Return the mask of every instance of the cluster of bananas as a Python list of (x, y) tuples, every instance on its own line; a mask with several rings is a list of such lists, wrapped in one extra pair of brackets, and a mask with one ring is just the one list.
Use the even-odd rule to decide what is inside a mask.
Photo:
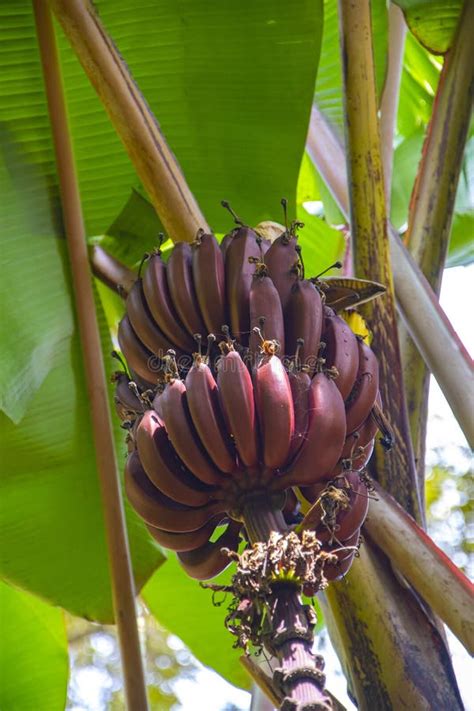
[(136, 281), (126, 300), (126, 313), (119, 326), (118, 341), (131, 373), (116, 374), (116, 406), (129, 434), (129, 450), (125, 478), (127, 497), (159, 544), (176, 551), (185, 570), (196, 579), (210, 579), (224, 569), (230, 560), (222, 549), (236, 550), (246, 533), (242, 515), (247, 497), (259, 494), (278, 502), (289, 525), (301, 522), (300, 499), (310, 505), (311, 524), (326, 551), (334, 553), (324, 572), (329, 581), (347, 573), (357, 549), (361, 526), (368, 511), (368, 492), (363, 472), (372, 451), (378, 426), (377, 409), (380, 405), (378, 365), (372, 350), (338, 314), (323, 279), (306, 279), (296, 232), (298, 225), (294, 223), (271, 242), (241, 223), (219, 244), (212, 234), (199, 233), (194, 243), (176, 243), (166, 263), (158, 250), (150, 256), (143, 277)]

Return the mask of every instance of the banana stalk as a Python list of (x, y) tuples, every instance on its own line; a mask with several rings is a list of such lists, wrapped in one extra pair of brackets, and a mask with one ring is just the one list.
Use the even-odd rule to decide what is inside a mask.
[(155, 118), (149, 108), (112, 41), (104, 29), (92, 4), (87, 0), (50, 0), (50, 4), (63, 30), (103, 104), (136, 169), (167, 232), (177, 241), (192, 241), (200, 228), (207, 230), (207, 224), (166, 141)]
[[(252, 692), (252, 702), (250, 711), (273, 711), (274, 707), (278, 707), (283, 702), (283, 696), (281, 692), (275, 685), (270, 677), (263, 671), (262, 667), (253, 661), (251, 657), (243, 656), (239, 659), (241, 663), (258, 688)], [(347, 711), (345, 706), (330, 692), (326, 689), (326, 693), (332, 703), (333, 711)]]
[(118, 633), (126, 696), (128, 708), (143, 711), (148, 709), (145, 680), (137, 626), (135, 603), (135, 589), (111, 422), (101, 344), (89, 267), (85, 232), (73, 152), (70, 136), (52, 18), (47, 3), (42, 0), (34, 0), (33, 5), (56, 157), (68, 250), (73, 280), (73, 291), (79, 326), (86, 378), (90, 399), (90, 405), (98, 472), (102, 494), (102, 501), (109, 559), (114, 610)]
[[(272, 682), (264, 685), (260, 679), (261, 687), (273, 701), (276, 696), (280, 702), (279, 708), (316, 708), (322, 711), (331, 711), (334, 707), (324, 688), (323, 660), (312, 651), (314, 642), (313, 631), (315, 621), (308, 617), (302, 602), (299, 586), (284, 581), (280, 582), (276, 581), (272, 586), (272, 595), (269, 601), (268, 624), (271, 630), (267, 638), (267, 650), (278, 662), (280, 666), (274, 669)], [(255, 501), (249, 500), (244, 507), (243, 519), (251, 543), (266, 542), (274, 532), (287, 532), (288, 528), (280, 511), (273, 511), (269, 505), (268, 498), (264, 499), (256, 498)], [(252, 674), (254, 680), (258, 679), (257, 674)]]
[[(469, 126), (474, 95), (474, 48), (471, 29), (474, 23), (474, 3), (466, 2), (460, 17), (457, 32), (452, 46), (445, 59), (436, 95), (419, 168), (410, 203), (406, 244), (415, 261), (429, 282), (435, 294), (439, 295), (449, 241), (455, 198)], [(413, 341), (406, 330), (402, 329), (401, 346), (412, 435), (416, 457), (423, 468), (429, 372)]]

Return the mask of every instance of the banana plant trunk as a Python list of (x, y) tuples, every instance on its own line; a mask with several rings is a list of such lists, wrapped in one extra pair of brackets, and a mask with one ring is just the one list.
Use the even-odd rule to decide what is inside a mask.
[[(269, 617), (270, 632), (268, 636), (267, 648), (269, 652), (281, 664), (273, 672), (273, 685), (284, 697), (281, 704), (281, 709), (313, 708), (319, 711), (331, 711), (333, 706), (325, 691), (324, 663), (322, 657), (313, 653), (315, 620), (307, 613), (307, 606), (303, 605), (301, 594), (301, 586), (286, 582), (281, 582), (272, 586), (273, 599), (270, 605), (271, 611)], [(270, 509), (266, 500), (257, 499), (248, 503), (244, 510), (244, 521), (251, 543), (266, 543), (274, 531), (284, 533), (289, 530), (281, 512)]]
[[(340, 27), (345, 103), (347, 166), (351, 213), (351, 235), (356, 275), (387, 284), (388, 292), (384, 305), (370, 307), (365, 313), (375, 333), (373, 346), (382, 363), (382, 397), (396, 440), (394, 453), (385, 454), (379, 448), (373, 474), (394, 497), (419, 521), (423, 521), (423, 511), (414, 461), (403, 386), (387, 228), (387, 222), (371, 37), (370, 2), (366, 0), (351, 2), (340, 0)], [(349, 683), (349, 689), (361, 709), (426, 708), (463, 708), (447, 648), (438, 621), (404, 581), (394, 574), (390, 562), (369, 539), (346, 579), (330, 586), (325, 596), (325, 609), (329, 630)]]

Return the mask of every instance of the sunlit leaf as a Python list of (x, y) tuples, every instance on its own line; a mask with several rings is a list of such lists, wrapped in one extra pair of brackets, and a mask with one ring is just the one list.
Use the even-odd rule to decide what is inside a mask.
[(392, 179), (391, 210), (391, 219), (394, 226), (398, 229), (407, 223), (408, 219), (408, 207), (414, 182), (418, 169), (424, 138), (424, 131), (420, 128), (410, 136), (402, 141), (397, 147), (394, 152), (394, 157)]
[(158, 247), (159, 242), (158, 235), (163, 229), (160, 221), (151, 203), (143, 193), (137, 189), (133, 189), (130, 196), (123, 209), (107, 230), (107, 233), (100, 241), (102, 247), (122, 262), (131, 267), (137, 266), (145, 253), (153, 247)]
[(444, 54), (451, 45), (462, 6), (462, 0), (393, 0), (396, 4), (400, 6), (404, 13), (406, 21), (411, 31), (426, 48), (435, 53)]
[[(338, 3), (333, 0), (325, 0), (324, 7), (324, 25), (321, 55), (316, 83), (315, 99), (319, 107), (330, 121), (339, 128), (342, 136), (343, 120), (343, 98), (341, 56), (339, 37)], [(372, 0), (371, 5), (372, 29), (377, 91), (380, 98), (385, 79), (387, 62), (388, 19), (386, 0)]]
[(397, 130), (402, 136), (409, 137), (418, 129), (426, 127), (430, 119), (434, 97), (437, 87), (441, 67), (440, 58), (435, 58), (423, 47), (419, 43), (414, 36), (408, 33), (406, 38), (400, 89), (397, 122)]
[(473, 238), (474, 232), (474, 212), (467, 213), (455, 213), (452, 226), (450, 246), (447, 264), (448, 267), (461, 266), (465, 266), (474, 262), (474, 242)]
[(0, 408), (17, 424), (24, 415), (30, 400), (60, 356), (68, 351), (73, 325), (69, 303), (64, 298), (65, 278), (61, 252), (64, 244), (53, 237), (54, 221), (44, 203), (48, 201), (47, 184), (34, 168), (24, 161), (18, 148), (10, 142), (10, 136), (7, 132), (0, 136), (3, 150), (0, 154), (0, 182), (2, 197), (0, 201), (0, 220), (2, 236), (2, 276), (0, 280), (0, 339), (2, 346), (0, 350)]
[[(190, 578), (179, 565), (175, 554), (170, 552), (166, 562), (149, 581), (142, 591), (142, 597), (158, 622), (182, 639), (196, 657), (204, 664), (210, 666), (230, 682), (243, 688), (249, 688), (251, 681), (239, 661), (242, 651), (231, 648), (235, 638), (225, 629), (224, 622), (227, 607), (231, 600), (228, 595), (221, 606), (214, 605), (212, 592), (201, 587), (198, 582)], [(229, 583), (232, 571), (228, 569), (211, 582), (224, 585)], [(216, 601), (224, 600), (223, 594), (217, 593)]]
[(65, 707), (68, 676), (68, 653), (66, 633), (62, 611), (53, 607), (31, 595), (0, 581), (0, 708), (5, 711), (62, 711)]
[[(466, 265), (474, 261), (474, 243), (472, 237), (474, 230), (474, 193), (473, 189), (474, 171), (474, 139), (470, 139), (467, 145), (459, 182), (458, 186), (452, 225), (447, 263), (447, 267)], [(423, 130), (418, 130), (399, 144), (395, 150), (392, 183), (391, 220), (398, 229), (407, 224), (409, 205), (414, 182), (417, 172), (424, 140), (424, 134)]]
[(298, 178), (297, 193), (297, 204), (301, 205), (305, 202), (319, 200), (320, 196), (318, 181), (317, 169), (306, 151), (305, 151), (302, 161)]
[(303, 208), (299, 208), (298, 217), (304, 223), (304, 227), (299, 233), (298, 241), (302, 248), (302, 257), (304, 262), (305, 274), (308, 278), (316, 275), (326, 269), (336, 261), (342, 259), (344, 253), (345, 245), (344, 237), (342, 232), (329, 226), (322, 218), (308, 214)]
[[(0, 573), (8, 580), (80, 615), (103, 621), (111, 621), (113, 616), (103, 518), (90, 420), (89, 404), (82, 363), (82, 356), (77, 330), (62, 349), (57, 349), (53, 367), (37, 391), (31, 393), (24, 416), (17, 426), (2, 413), (0, 417), (1, 428), (2, 476), (0, 483), (0, 527), (3, 551)], [(135, 574), (138, 586), (142, 585), (162, 559), (160, 552), (135, 514), (129, 511), (128, 520)], [(30, 277), (29, 287), (35, 298), (34, 309), (50, 309), (49, 296), (50, 285), (41, 272), (34, 272)], [(65, 269), (65, 242), (50, 237), (57, 251), (44, 250), (56, 259), (52, 263), (58, 275)], [(63, 278), (55, 285), (71, 319), (72, 314), (69, 288)], [(124, 435), (115, 417), (114, 422), (120, 469), (124, 462)], [(13, 368), (16, 355), (21, 356), (25, 346), (20, 339), (8, 354)], [(111, 346), (103, 315), (99, 309), (104, 345), (109, 353)], [(18, 234), (15, 243), (18, 255), (24, 254), (23, 242), (29, 243), (29, 235)], [(11, 283), (12, 298), (23, 293), (24, 285), (18, 281)], [(107, 358), (108, 373), (117, 365)]]

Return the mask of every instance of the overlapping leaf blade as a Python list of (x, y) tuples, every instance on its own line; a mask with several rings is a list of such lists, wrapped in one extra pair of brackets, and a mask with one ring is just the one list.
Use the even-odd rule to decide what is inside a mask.
[(6, 711), (61, 711), (65, 708), (68, 676), (68, 652), (65, 625), (62, 612), (33, 596), (0, 581), (0, 707)]
[[(104, 622), (112, 621), (113, 615), (104, 527), (86, 387), (83, 373), (79, 340), (76, 331), (39, 390), (31, 397), (26, 414), (17, 426), (1, 414), (3, 475), (0, 484), (0, 527), (2, 543), (1, 575), (14, 583), (66, 608), (75, 614)], [(161, 553), (136, 515), (128, 509), (128, 526), (136, 580), (139, 588), (162, 561)], [(123, 432), (115, 423), (120, 469), (124, 463)], [(64, 300), (69, 301), (69, 293), (64, 288)]]
[[(339, 36), (338, 3), (331, 0), (325, 0), (324, 9), (324, 25), (321, 55), (316, 83), (315, 98), (319, 108), (332, 123), (343, 133), (343, 97), (341, 56)], [(371, 3), (373, 42), (377, 89), (380, 98), (385, 79), (387, 64), (388, 23), (387, 4), (384, 0), (376, 0)]]
[[(213, 605), (213, 591), (203, 589), (197, 581), (191, 579), (180, 566), (174, 553), (169, 552), (167, 561), (150, 580), (143, 590), (143, 597), (150, 610), (167, 629), (179, 636), (202, 663), (211, 667), (230, 682), (243, 688), (249, 688), (251, 681), (239, 661), (242, 651), (232, 648), (233, 638), (224, 625), (227, 607), (231, 601), (230, 596), (217, 593), (215, 600), (222, 602), (219, 606)], [(229, 569), (213, 580), (213, 584), (224, 585), (230, 583), (231, 571)]]
[(461, 10), (462, 6), (462, 0), (394, 0), (403, 10), (407, 23), (411, 31), (426, 48), (435, 53), (444, 54), (451, 45)]

